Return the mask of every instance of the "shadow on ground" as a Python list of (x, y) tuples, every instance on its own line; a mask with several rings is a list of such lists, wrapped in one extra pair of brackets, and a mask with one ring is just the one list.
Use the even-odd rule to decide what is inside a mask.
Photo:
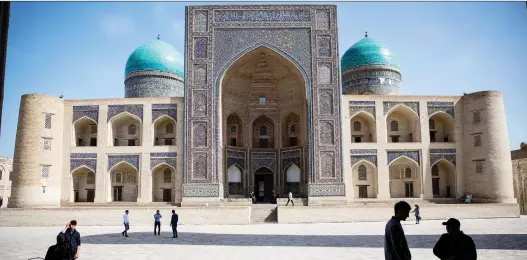
[[(280, 246), (303, 247), (351, 247), (382, 248), (384, 245), (384, 235), (281, 235), (259, 234), (223, 234), (207, 233), (179, 232), (179, 239), (171, 238), (172, 232), (165, 232), (160, 236), (155, 236), (150, 232), (129, 232), (130, 237), (123, 237), (120, 233), (114, 234), (105, 234), (86, 236), (82, 237), (82, 244), (164, 244), (187, 245), (233, 246)], [(478, 249), (524, 250), (527, 250), (527, 234), (484, 234), (479, 235), (471, 235)], [(410, 248), (433, 248), (440, 235), (406, 235)]]

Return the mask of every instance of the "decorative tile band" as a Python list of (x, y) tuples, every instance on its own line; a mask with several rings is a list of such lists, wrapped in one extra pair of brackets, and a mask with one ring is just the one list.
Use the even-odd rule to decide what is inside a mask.
[(407, 107), (412, 110), (413, 110), (418, 116), (420, 111), (419, 108), (419, 102), (391, 102), (387, 101), (383, 103), (384, 113), (386, 115), (388, 111), (395, 107), (399, 105), (402, 105)]
[(140, 105), (109, 105), (108, 108), (108, 116), (107, 120), (110, 121), (110, 119), (114, 116), (119, 114), (123, 112), (127, 112), (131, 114), (135, 115), (141, 119), (139, 120), (143, 120), (143, 105), (139, 104)]
[(375, 106), (375, 101), (349, 101), (349, 105), (352, 106)]
[(152, 109), (173, 109), (177, 108), (178, 104), (152, 104)]
[[(72, 123), (76, 122), (79, 119), (83, 117), (86, 117), (91, 119), (98, 123), (98, 114), (99, 114), (98, 110), (98, 106), (83, 106), (75, 107), (74, 105), (73, 110)], [(96, 109), (88, 109), (88, 108), (96, 107)], [(79, 109), (82, 108), (84, 109)]]
[(161, 109), (153, 108), (152, 111), (152, 122), (153, 122), (163, 115), (166, 115), (172, 118), (177, 121), (177, 108), (165, 108)]
[(451, 153), (455, 154), (456, 153), (456, 149), (430, 149), (430, 152), (431, 154), (436, 153)]
[(419, 151), (389, 151), (387, 152), (388, 164), (389, 164), (400, 157), (404, 156), (414, 161), (419, 165), (420, 165), (420, 158)]
[(174, 153), (169, 152), (165, 153), (150, 153), (150, 157), (153, 158), (153, 157), (166, 158), (173, 158), (177, 157), (177, 153)]
[(183, 196), (186, 197), (218, 197), (219, 195), (219, 184), (183, 184)]
[(87, 167), (89, 169), (93, 172), (95, 173), (97, 168), (96, 166), (97, 164), (97, 160), (95, 159), (70, 159), (70, 173), (79, 168), (83, 166)]
[(374, 118), (376, 118), (376, 112), (375, 106), (349, 106), (349, 115), (350, 117), (354, 115), (359, 112), (364, 112), (369, 114)]
[(97, 154), (95, 153), (71, 153), (70, 156), (70, 158), (80, 158), (78, 159), (82, 158), (86, 159), (91, 158), (95, 159), (97, 158)]
[(454, 111), (454, 107), (452, 106), (428, 106), (428, 114), (429, 116), (437, 112), (444, 112), (448, 114), (454, 118), (455, 116)]
[(109, 170), (116, 165), (122, 162), (126, 162), (136, 168), (136, 170), (139, 170), (139, 155), (109, 155), (108, 158), (108, 170)]
[(156, 167), (161, 164), (166, 164), (172, 166), (175, 170), (176, 168), (177, 159), (175, 158), (151, 158), (150, 161), (150, 170), (154, 169)]
[(73, 111), (97, 111), (99, 110), (99, 106), (97, 105), (87, 105), (85, 106), (73, 106)]
[(432, 106), (441, 106), (439, 107), (446, 106), (454, 106), (454, 102), (427, 102), (427, 104), (429, 107)]
[(214, 21), (217, 22), (307, 22), (311, 21), (310, 12), (309, 10), (215, 10), (214, 15)]
[(456, 154), (449, 154), (443, 153), (445, 154), (430, 154), (430, 166), (432, 166), (441, 160), (443, 160), (443, 159), (451, 163), (455, 166), (456, 166)]
[(377, 155), (351, 155), (350, 158), (350, 162), (351, 167), (352, 167), (359, 162), (363, 160), (367, 161), (371, 163), (377, 167)]
[(318, 197), (337, 196), (345, 196), (345, 184), (343, 183), (337, 183), (335, 184), (309, 184), (309, 196), (312, 197)]
[(350, 154), (355, 154), (359, 155), (366, 154), (377, 154), (377, 149), (351, 149), (350, 152)]

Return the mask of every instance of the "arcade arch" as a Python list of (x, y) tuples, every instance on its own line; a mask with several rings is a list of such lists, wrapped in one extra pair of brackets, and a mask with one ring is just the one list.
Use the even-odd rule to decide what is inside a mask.
[(153, 126), (154, 124), (154, 132), (153, 130), (154, 135), (153, 142), (154, 146), (166, 146), (175, 145), (176, 127), (176, 121), (172, 118), (166, 115), (163, 115), (155, 120)]
[(161, 164), (156, 167), (152, 170), (152, 198), (153, 202), (170, 202), (174, 201), (175, 195), (175, 169), (172, 167), (165, 164)]
[(72, 145), (78, 146), (97, 146), (97, 122), (90, 118), (86, 117), (82, 117), (73, 123), (73, 127), (74, 129), (72, 139)]
[(434, 197), (442, 197), (451, 198), (456, 196), (455, 185), (455, 175), (456, 170), (454, 165), (447, 161), (442, 159), (437, 162), (431, 167), (432, 185), (432, 193)]
[(376, 198), (378, 193), (378, 184), (377, 167), (369, 162), (362, 160), (354, 165), (352, 168), (352, 179), (351, 183), (353, 183), (354, 194), (353, 199), (363, 198)]
[(372, 142), (376, 142), (376, 126), (375, 119), (369, 114), (365, 112), (361, 111), (353, 116), (350, 120), (351, 138), (352, 143)]
[(420, 129), (420, 124), (419, 119), (417, 115), (414, 111), (407, 107), (402, 105), (398, 105), (388, 112), (386, 117), (387, 135), (387, 140), (389, 143), (402, 142), (421, 142)]
[(128, 163), (124, 162), (120, 162), (120, 163), (111, 168), (108, 175), (108, 183), (110, 183), (110, 192), (112, 201), (117, 201), (136, 202), (138, 195), (138, 180), (139, 175), (137, 169)]
[(108, 146), (141, 146), (142, 126), (141, 120), (136, 116), (127, 112), (123, 112), (111, 118), (108, 124)]
[(430, 142), (455, 142), (454, 129), (454, 119), (449, 115), (443, 112), (439, 112), (432, 115), (429, 119), (429, 126)]
[(402, 156), (395, 160), (389, 165), (390, 185), (390, 194), (391, 198), (419, 198), (421, 193), (421, 181), (420, 166), (414, 161), (406, 157)]
[(90, 169), (84, 166), (78, 168), (71, 172), (71, 181), (72, 181), (71, 185), (72, 189), (70, 194), (74, 196), (69, 200), (72, 202), (95, 202), (96, 176), (94, 172)]

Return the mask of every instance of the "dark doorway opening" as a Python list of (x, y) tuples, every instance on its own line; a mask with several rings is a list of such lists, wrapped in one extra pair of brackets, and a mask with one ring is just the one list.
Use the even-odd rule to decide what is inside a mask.
[(74, 190), (74, 202), (79, 202), (79, 191), (78, 190)]
[(405, 183), (405, 197), (410, 198), (410, 197), (414, 197), (414, 191), (413, 182), (408, 182), (410, 183)]
[(359, 198), (368, 198), (367, 189), (368, 186), (366, 185), (360, 185), (358, 186), (359, 188)]
[(446, 189), (446, 197), (451, 197), (451, 186), (447, 186)]
[(438, 195), (440, 194), (440, 190), (439, 185), (440, 179), (438, 178), (434, 178), (432, 179), (433, 189), (433, 195)]
[(95, 190), (93, 189), (88, 189), (87, 192), (87, 202), (94, 202), (95, 192)]
[(169, 189), (163, 189), (163, 202), (170, 202), (171, 200), (171, 191), (173, 190)]
[(272, 199), (273, 183), (273, 173), (269, 170), (265, 168), (261, 168), (255, 172), (254, 179), (254, 192), (256, 197), (256, 201), (262, 203), (271, 203)]
[(122, 193), (123, 187), (121, 186), (115, 186), (113, 187), (114, 201), (122, 201)]

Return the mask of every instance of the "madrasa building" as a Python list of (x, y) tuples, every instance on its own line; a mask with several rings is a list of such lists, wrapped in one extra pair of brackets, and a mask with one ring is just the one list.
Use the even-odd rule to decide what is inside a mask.
[(131, 53), (124, 69), (125, 98), (70, 100), (42, 94), (23, 94), (20, 106), (9, 208), (56, 207), (74, 204), (110, 205), (117, 202), (146, 203), (164, 202), (184, 206), (207, 204), (208, 206), (250, 203), (250, 196), (253, 191), (258, 202), (270, 202), (275, 191), (280, 199), (290, 192), (305, 205), (328, 205), (408, 199), (424, 202), (438, 200), (456, 202), (468, 195), (476, 202), (518, 205), (514, 195), (510, 148), (502, 94), (497, 91), (484, 91), (456, 96), (417, 96), (401, 94), (404, 68), (399, 67), (395, 54), (385, 45), (366, 35), (341, 55), (338, 51), (337, 8), (333, 5), (227, 5), (223, 6), (186, 6), (186, 27), (184, 56), (167, 43), (159, 39), (148, 42)]

